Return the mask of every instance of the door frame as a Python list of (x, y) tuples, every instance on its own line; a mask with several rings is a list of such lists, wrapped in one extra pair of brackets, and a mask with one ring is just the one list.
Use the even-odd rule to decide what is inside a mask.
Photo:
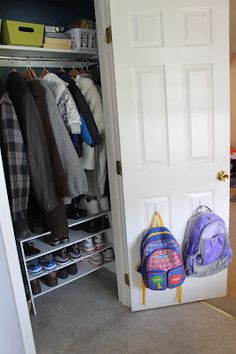
[(23, 343), (25, 354), (36, 354), (36, 352), (33, 334), (26, 298), (20, 266), (15, 239), (10, 210), (8, 198), (5, 181), (5, 177), (3, 167), (2, 159), (0, 154), (0, 223), (0, 236), (3, 242), (7, 265), (12, 294), (13, 294), (16, 310), (19, 325)]
[(113, 51), (112, 43), (107, 44), (106, 39), (106, 30), (111, 24), (109, 0), (94, 0), (95, 13), (99, 53), (99, 59), (101, 78), (104, 115), (106, 134), (106, 141), (107, 159), (109, 180), (112, 217), (113, 238), (116, 260), (116, 272), (118, 291), (118, 297), (120, 302), (124, 305), (130, 307), (131, 303), (129, 286), (125, 283), (125, 274), (128, 274), (128, 252), (126, 236), (125, 219), (123, 189), (122, 176), (118, 175), (116, 169), (116, 161), (121, 161), (120, 142), (118, 122), (118, 115), (115, 82)]

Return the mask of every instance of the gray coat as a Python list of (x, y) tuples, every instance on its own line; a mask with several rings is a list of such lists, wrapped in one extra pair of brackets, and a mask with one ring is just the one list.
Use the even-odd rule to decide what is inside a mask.
[[(68, 187), (72, 198), (76, 197), (82, 194), (86, 194), (88, 190), (88, 185), (86, 176), (80, 160), (76, 152), (67, 130), (64, 123), (57, 106), (56, 102), (55, 97), (48, 84), (45, 80), (38, 78), (38, 79), (47, 92), (45, 96), (50, 120), (55, 137), (56, 142), (60, 156), (65, 172), (67, 176)], [(71, 199), (67, 198), (64, 198), (65, 203), (69, 203)]]

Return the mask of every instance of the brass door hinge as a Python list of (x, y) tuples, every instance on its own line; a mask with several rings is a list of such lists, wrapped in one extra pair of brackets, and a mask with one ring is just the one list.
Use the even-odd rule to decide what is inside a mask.
[(106, 28), (106, 43), (110, 44), (111, 42), (112, 44), (112, 33), (111, 26), (110, 26)]
[(124, 276), (125, 283), (129, 288), (130, 286), (130, 281), (129, 274), (125, 273)]
[(122, 174), (122, 165), (120, 160), (116, 161), (116, 170), (117, 174), (121, 176)]

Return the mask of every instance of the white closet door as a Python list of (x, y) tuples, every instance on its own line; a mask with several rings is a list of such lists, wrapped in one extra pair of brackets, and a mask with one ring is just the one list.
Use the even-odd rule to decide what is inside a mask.
[[(155, 208), (161, 213), (166, 225), (172, 232), (178, 241), (182, 243), (187, 221), (196, 207), (203, 204), (213, 208), (228, 224), (229, 214), (229, 182), (219, 182), (216, 177), (220, 169), (229, 173), (229, 41), (228, 0), (110, 0), (113, 51), (122, 165), (127, 246), (128, 250), (131, 300), (132, 310), (139, 310), (176, 304), (176, 289), (163, 291), (147, 291), (146, 307), (141, 304), (141, 276), (135, 269), (140, 260), (139, 250), (142, 233), (149, 225)], [(227, 270), (216, 275), (200, 279), (188, 278), (183, 285), (183, 302), (188, 302), (225, 295), (227, 280)]]

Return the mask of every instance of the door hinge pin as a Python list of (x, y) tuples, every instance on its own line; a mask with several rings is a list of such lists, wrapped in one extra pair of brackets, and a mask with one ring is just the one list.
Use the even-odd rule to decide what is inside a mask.
[(106, 43), (111, 44), (112, 42), (112, 33), (111, 26), (110, 26), (106, 28)]
[(122, 167), (121, 160), (117, 160), (119, 161), (116, 161), (116, 170), (117, 174), (121, 176), (122, 174)]
[(130, 281), (129, 274), (125, 273), (124, 276), (125, 283), (129, 288), (130, 286)]

